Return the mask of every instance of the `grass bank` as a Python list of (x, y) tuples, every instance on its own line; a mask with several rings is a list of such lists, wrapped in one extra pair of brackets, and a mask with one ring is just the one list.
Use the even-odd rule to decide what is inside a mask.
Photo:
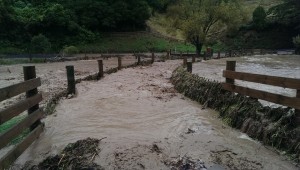
[(185, 43), (180, 41), (172, 40), (154, 35), (146, 32), (137, 32), (135, 33), (107, 33), (98, 38), (98, 40), (92, 43), (88, 44), (73, 44), (78, 48), (80, 52), (85, 53), (104, 53), (127, 52), (131, 53), (136, 52), (149, 52), (153, 51), (158, 52), (165, 52), (170, 49), (176, 49), (179, 53), (180, 51), (185, 52), (195, 52), (195, 47), (189, 43)]
[(34, 63), (44, 63), (44, 60), (46, 59), (38, 58), (32, 58), (31, 62), (29, 58), (0, 58), (0, 65), (10, 65), (19, 64)]
[[(4, 133), (5, 132), (15, 125), (22, 121), (26, 116), (27, 115), (21, 115), (16, 117), (15, 117), (1, 125), (0, 126), (0, 134)], [(25, 130), (17, 137), (11, 141), (8, 145), (19, 143), (22, 139), (28, 135), (30, 131), (29, 131), (28, 127), (27, 129), (23, 129)]]

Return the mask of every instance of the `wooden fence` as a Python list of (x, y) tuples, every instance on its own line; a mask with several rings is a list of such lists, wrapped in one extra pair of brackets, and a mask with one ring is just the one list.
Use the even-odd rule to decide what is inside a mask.
[[(219, 59), (220, 58), (236, 57), (245, 56), (259, 55), (272, 54), (277, 54), (278, 52), (277, 50), (267, 49), (244, 49), (232, 50), (228, 50), (224, 52), (222, 52), (222, 57), (220, 51), (214, 52), (211, 48), (211, 52), (205, 51), (204, 54), (201, 54), (200, 57), (204, 57), (204, 55), (205, 55), (207, 59), (214, 58)], [(180, 56), (182, 58), (181, 56), (185, 56), (192, 57), (197, 55), (194, 53), (175, 53), (171, 51), (170, 52), (171, 56), (175, 56), (179, 57)], [(216, 54), (215, 57), (214, 56), (214, 54)]]
[[(235, 72), (236, 61), (227, 61), (226, 70), (223, 71), (223, 75), (226, 79), (226, 82), (221, 85), (223, 85), (223, 89), (234, 92), (249, 96), (255, 98), (260, 99), (274, 103), (290, 107), (295, 108), (296, 114), (296, 121), (299, 126), (300, 124), (300, 79), (296, 79), (281, 77), (255, 74), (239, 72)], [(281, 87), (285, 88), (296, 89), (297, 93), (295, 97), (289, 97), (277, 94), (275, 94), (259, 90), (252, 89), (235, 85), (234, 82), (235, 79), (245, 81), (263, 84)]]
[(0, 102), (26, 92), (26, 99), (23, 100), (5, 109), (0, 111), (0, 125), (8, 121), (22, 113), (27, 110), (29, 114), (23, 120), (6, 131), (0, 135), (0, 150), (6, 146), (14, 139), (27, 129), (30, 129), (30, 133), (19, 143), (12, 148), (9, 152), (0, 159), (0, 170), (8, 168), (35, 140), (42, 133), (43, 129), (43, 125), (40, 120), (43, 117), (44, 113), (39, 107), (39, 104), (42, 100), (42, 95), (38, 93), (37, 87), (41, 86), (41, 78), (36, 78), (35, 67), (33, 66), (27, 66), (23, 67), (24, 75), (24, 82), (0, 89)]

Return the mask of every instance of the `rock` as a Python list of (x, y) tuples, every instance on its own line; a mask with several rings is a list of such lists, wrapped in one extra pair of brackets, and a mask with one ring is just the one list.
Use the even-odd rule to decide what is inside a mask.
[(74, 95), (73, 94), (69, 94), (67, 97), (67, 99), (70, 99), (74, 97)]
[(185, 133), (188, 134), (195, 133), (195, 130), (193, 130), (189, 128), (188, 127), (188, 131)]

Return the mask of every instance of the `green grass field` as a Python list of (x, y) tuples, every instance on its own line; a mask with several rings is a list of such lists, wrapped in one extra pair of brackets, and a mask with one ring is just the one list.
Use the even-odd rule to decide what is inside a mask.
[(153, 51), (158, 52), (165, 52), (170, 49), (175, 49), (179, 52), (187, 52), (185, 51), (194, 52), (196, 48), (191, 44), (178, 41), (170, 40), (163, 38), (157, 37), (147, 33), (116, 33), (114, 34), (104, 34), (95, 42), (90, 44), (82, 45), (75, 45), (79, 50), (80, 52), (85, 53), (85, 52), (90, 53), (105, 53), (110, 52), (108, 53), (119, 52), (131, 52), (129, 53), (138, 52), (149, 52)]
[(0, 58), (0, 65), (10, 65), (19, 64), (34, 63), (44, 63), (44, 59), (40, 58), (32, 58), (32, 61), (31, 61), (27, 58), (12, 58), (14, 59), (6, 58)]

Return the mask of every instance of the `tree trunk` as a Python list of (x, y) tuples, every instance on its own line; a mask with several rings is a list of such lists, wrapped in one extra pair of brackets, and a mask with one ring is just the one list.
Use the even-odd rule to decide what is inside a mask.
[(201, 51), (203, 44), (199, 42), (198, 41), (195, 45), (196, 49), (196, 56), (199, 57), (200, 57)]

